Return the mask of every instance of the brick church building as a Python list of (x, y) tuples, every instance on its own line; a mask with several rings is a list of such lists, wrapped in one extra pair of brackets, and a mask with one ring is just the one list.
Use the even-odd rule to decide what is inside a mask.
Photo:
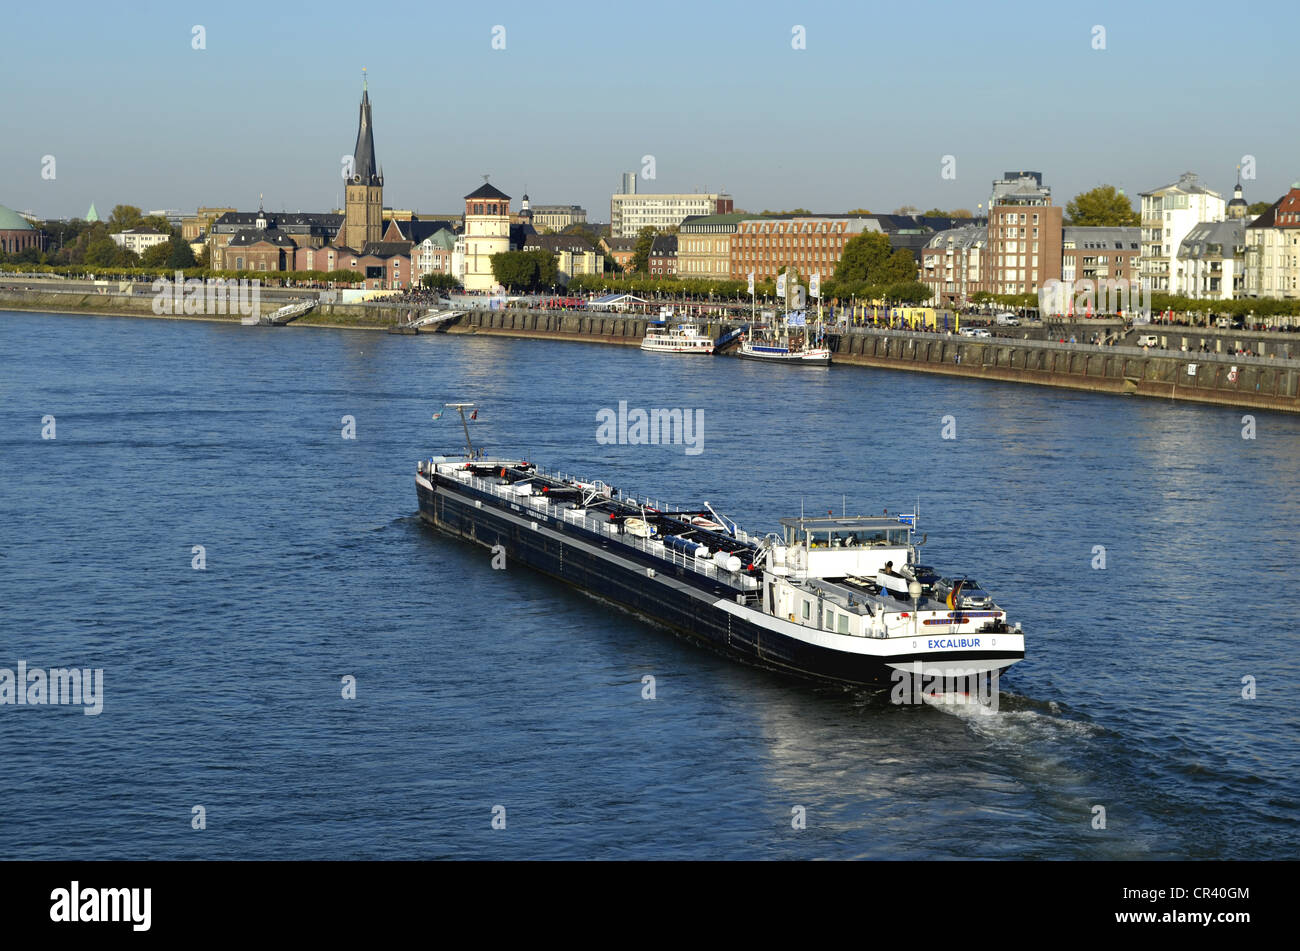
[[(258, 212), (227, 212), (214, 221), (209, 236), (210, 264), (214, 269), (254, 271), (309, 271), (354, 270), (364, 275), (366, 290), (399, 290), (412, 284), (411, 248), (415, 242), (391, 221), (386, 232), (383, 214), (383, 171), (376, 161), (368, 84), (363, 82), (357, 135), (343, 214), (266, 212), (259, 201)], [(407, 230), (414, 230), (415, 223), (407, 223)]]

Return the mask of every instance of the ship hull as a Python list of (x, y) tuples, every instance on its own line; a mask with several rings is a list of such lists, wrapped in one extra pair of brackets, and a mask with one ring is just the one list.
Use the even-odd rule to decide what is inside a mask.
[(778, 350), (755, 350), (742, 347), (737, 352), (739, 358), (769, 363), (778, 363), (790, 365), (811, 366), (829, 366), (831, 362), (831, 353), (827, 350), (801, 351), (790, 352)]
[(1023, 657), (1023, 640), (1007, 637), (1019, 643), (1019, 650), (924, 651), (925, 636), (896, 646), (916, 648), (900, 653), (856, 654), (832, 649), (772, 628), (791, 626), (777, 619), (749, 620), (759, 613), (737, 602), (738, 589), (692, 579), (690, 571), (657, 565), (637, 551), (614, 551), (618, 546), (562, 523), (539, 524), (532, 512), (503, 510), (455, 484), (417, 482), (421, 518), (445, 533), (493, 550), (501, 545), (509, 565), (521, 564), (669, 628), (681, 637), (740, 662), (799, 679), (823, 684), (882, 687), (899, 681), (898, 671), (1001, 671)]

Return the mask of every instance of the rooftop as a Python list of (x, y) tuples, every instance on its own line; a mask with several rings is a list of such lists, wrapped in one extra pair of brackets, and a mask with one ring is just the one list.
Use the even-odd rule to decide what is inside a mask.
[(16, 212), (4, 206), (0, 206), (0, 231), (26, 231), (35, 230), (33, 225)]
[(509, 201), (511, 197), (489, 183), (486, 183), (464, 197), (466, 200), (477, 199), (492, 199)]

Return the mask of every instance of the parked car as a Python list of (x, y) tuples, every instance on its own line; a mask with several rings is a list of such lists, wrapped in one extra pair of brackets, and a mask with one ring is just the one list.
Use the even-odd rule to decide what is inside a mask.
[(909, 580), (915, 580), (921, 584), (923, 596), (932, 595), (935, 585), (942, 579), (932, 566), (921, 564), (912, 564), (903, 566), (900, 573)]
[(964, 576), (942, 577), (934, 587), (935, 596), (945, 600), (959, 580), (962, 584), (957, 607), (961, 609), (977, 609), (990, 608), (994, 606), (992, 596), (981, 588), (975, 579)]
[(1143, 334), (1138, 336), (1136, 346), (1140, 347), (1157, 346), (1159, 345), (1158, 335), (1154, 334)]

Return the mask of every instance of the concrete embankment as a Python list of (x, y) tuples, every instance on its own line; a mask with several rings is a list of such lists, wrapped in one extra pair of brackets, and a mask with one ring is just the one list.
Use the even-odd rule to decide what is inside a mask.
[[(1300, 412), (1300, 361), (1283, 357), (1293, 349), (1289, 335), (1267, 335), (1278, 339), (1247, 340), (1244, 344), (1276, 355), (1268, 358), (1065, 343), (1004, 337), (973, 338), (927, 333), (856, 329), (829, 337), (835, 364), (936, 374), (979, 380), (1035, 384), (1081, 391), (1145, 396), (1244, 408)], [(513, 309), (471, 311), (436, 332), (578, 341), (638, 346), (650, 321), (648, 317)], [(151, 295), (63, 294), (33, 291), (0, 290), (0, 309), (154, 316)], [(412, 305), (322, 304), (314, 312), (290, 325), (385, 329), (406, 320)], [(1161, 329), (1161, 341), (1171, 345), (1197, 345), (1216, 331)], [(715, 319), (695, 321), (703, 331), (716, 338), (736, 323)], [(189, 318), (237, 322), (236, 316)], [(1240, 345), (1220, 335), (1214, 346)], [(1093, 327), (1080, 323), (1079, 336)], [(263, 309), (280, 304), (263, 300)]]
[[(858, 330), (829, 337), (835, 364), (930, 373), (974, 379), (1036, 384), (1084, 391), (1156, 397), (1230, 406), (1300, 412), (1300, 360), (1110, 347), (1005, 338), (974, 338), (902, 331)], [(518, 311), (485, 311), (468, 314), (447, 332), (582, 340), (638, 345), (648, 322), (646, 318)], [(698, 326), (715, 338), (731, 323), (701, 321)], [(1184, 336), (1200, 331), (1181, 331)]]
[(1146, 396), (1238, 407), (1300, 412), (1300, 360), (1205, 354), (996, 338), (978, 339), (886, 331), (845, 333), (833, 342), (835, 363), (890, 369), (926, 372), (984, 380), (1037, 384), (1084, 391)]

